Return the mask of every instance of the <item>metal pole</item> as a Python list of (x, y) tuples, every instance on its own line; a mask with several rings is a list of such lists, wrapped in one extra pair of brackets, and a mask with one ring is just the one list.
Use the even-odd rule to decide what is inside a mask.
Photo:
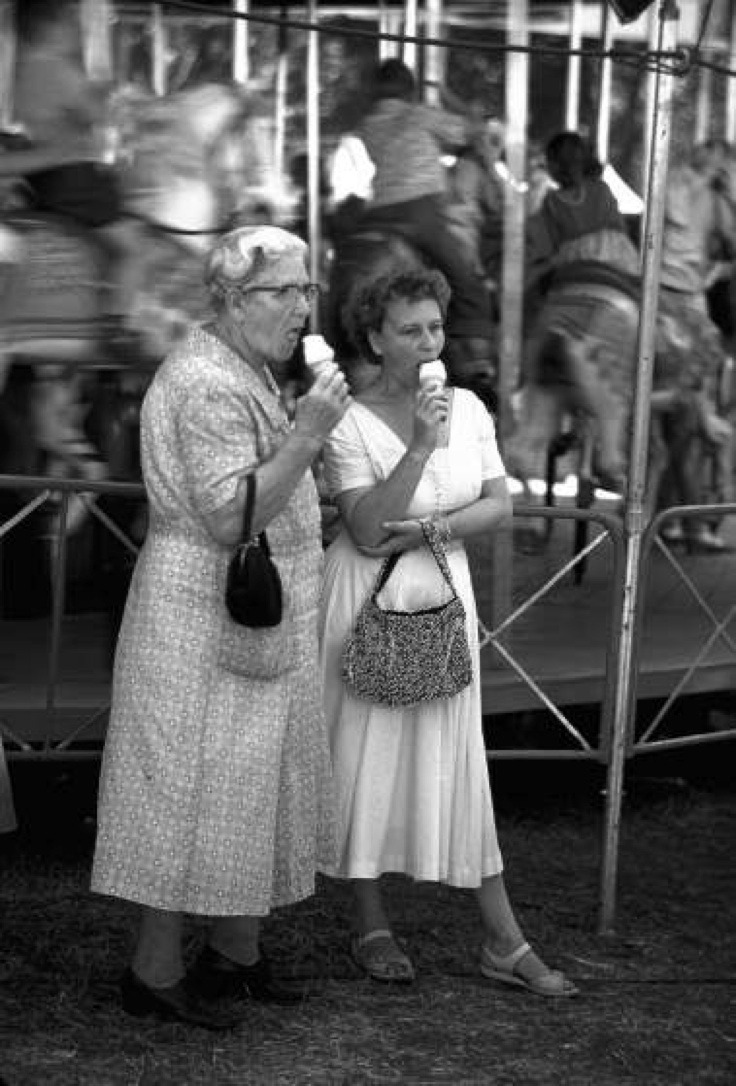
[[(240, 84), (246, 84), (250, 78), (249, 65), (249, 28), (247, 20), (243, 18), (235, 18), (233, 22), (233, 46), (232, 69), (233, 80)], [(249, 0), (233, 0), (233, 10), (236, 15), (247, 15), (249, 10)]]
[(576, 51), (580, 49), (582, 40), (583, 0), (571, 0), (570, 9), (570, 21), (569, 42), (571, 53), (568, 59), (566, 92), (565, 127), (566, 131), (576, 131), (579, 125), (580, 111), (581, 56)]
[[(675, 77), (671, 69), (657, 73), (652, 125), (653, 137), (649, 175), (647, 229), (643, 246), (642, 300), (637, 341), (637, 367), (634, 393), (631, 456), (624, 508), (625, 571), (620, 604), (621, 634), (615, 658), (616, 684), (612, 717), (612, 738), (607, 778), (599, 933), (604, 934), (613, 929), (624, 769), (629, 732), (635, 709), (635, 644), (639, 597), (642, 539), (644, 524), (644, 496), (648, 452), (650, 405), (655, 348), (657, 310), (670, 136)], [(678, 10), (674, 0), (662, 0), (659, 18), (658, 48), (662, 50), (675, 50), (677, 43)]]
[[(310, 277), (313, 282), (320, 282), (320, 262), (321, 241), (320, 218), (320, 128), (319, 105), (319, 34), (316, 29), (308, 31), (307, 56), (307, 168), (308, 231), (310, 262)], [(318, 18), (318, 0), (309, 0), (309, 22), (316, 25)], [(319, 324), (319, 313), (317, 302), (313, 306), (311, 323), (313, 331), (317, 331)]]
[(155, 2), (152, 9), (152, 62), (153, 66), (152, 79), (154, 93), (159, 96), (164, 96), (166, 92), (166, 66), (165, 29), (161, 4)]
[(113, 76), (111, 40), (111, 13), (109, 0), (83, 0), (80, 9), (80, 18), (82, 27), (83, 47), (83, 55), (85, 70), (90, 79), (101, 82), (109, 82)]
[[(425, 47), (424, 79), (424, 99), (429, 104), (436, 105), (440, 104), (440, 87), (444, 83), (446, 50), (440, 46), (429, 45)], [(433, 39), (440, 39), (442, 34), (443, 18), (443, 0), (427, 0), (426, 7), (426, 19), (427, 37)]]
[[(647, 193), (649, 186), (649, 171), (652, 154), (653, 122), (657, 73), (649, 69), (646, 80), (646, 92), (642, 164), (641, 191)], [(655, 7), (649, 11), (648, 34), (648, 48), (650, 52), (656, 51), (659, 38), (659, 20), (657, 10)], [(640, 238), (644, 238), (646, 231), (647, 206), (642, 216)]]
[(4, 127), (10, 124), (13, 118), (14, 98), (14, 80), (16, 36), (12, 0), (0, 0), (0, 124)]
[[(726, 110), (724, 132), (724, 137), (730, 144), (736, 140), (736, 94), (730, 85), (726, 98)], [(729, 45), (729, 66), (730, 70), (736, 70), (736, 0), (730, 0), (728, 9)]]
[[(506, 141), (506, 156), (509, 178), (504, 188), (504, 220), (498, 392), (499, 396), (499, 433), (502, 439), (508, 432), (511, 397), (517, 386), (522, 342), (524, 274), (523, 262), (518, 255), (524, 251), (525, 199), (520, 183), (526, 175), (526, 137), (528, 106), (528, 53), (510, 51), (506, 56), (505, 92), (507, 124)], [(507, 8), (507, 43), (526, 49), (529, 43), (528, 20), (528, 0), (514, 0)]]
[[(286, 114), (289, 64), (288, 45), (288, 31), (283, 23), (278, 30), (278, 51), (276, 71), (274, 102), (275, 115), (274, 122), (274, 166), (276, 178), (281, 185), (284, 181), (285, 170)], [(282, 4), (280, 18), (285, 21), (288, 13), (286, 4)]]
[[(694, 142), (696, 146), (703, 142), (709, 137), (711, 129), (711, 118), (713, 103), (713, 69), (701, 67), (698, 72)], [(713, 22), (709, 20), (710, 25), (706, 26), (703, 40), (700, 45), (704, 50), (708, 48), (708, 39), (713, 40), (712, 28)], [(732, 95), (727, 94), (727, 98)]]
[[(417, 36), (418, 16), (418, 0), (405, 0), (404, 17), (404, 34), (415, 37)], [(416, 43), (404, 41), (402, 48), (402, 59), (407, 66), (416, 72), (418, 55)]]
[[(610, 136), (610, 122), (612, 91), (612, 61), (608, 55), (601, 60), (596, 123), (596, 145), (597, 157), (601, 163), (606, 163), (608, 159)], [(613, 23), (608, 3), (604, 0), (602, 11), (602, 37), (603, 49), (607, 54), (613, 46)]]

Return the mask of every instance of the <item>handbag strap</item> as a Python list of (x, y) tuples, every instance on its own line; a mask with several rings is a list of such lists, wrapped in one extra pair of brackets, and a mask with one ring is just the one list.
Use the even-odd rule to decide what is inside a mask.
[[(241, 540), (240, 545), (252, 542), (252, 521), (256, 490), (256, 481), (255, 472), (249, 472), (246, 477), (246, 494), (243, 515)], [(264, 529), (259, 534), (258, 538), (260, 545), (266, 553), (270, 555), (270, 550), (267, 538)]]
[[(436, 526), (430, 519), (421, 521), (422, 531), (426, 542), (452, 594), (453, 598), (457, 598), (457, 592), (452, 578), (445, 551)], [(377, 576), (371, 597), (375, 601), (377, 597), (385, 586), (399, 559), (406, 552), (400, 551), (392, 554), (385, 559)]]

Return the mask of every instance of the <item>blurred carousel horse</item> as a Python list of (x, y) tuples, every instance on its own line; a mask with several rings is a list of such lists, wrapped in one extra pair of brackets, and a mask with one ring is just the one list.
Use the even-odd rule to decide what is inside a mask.
[[(610, 268), (580, 262), (560, 271), (537, 308), (532, 304), (515, 428), (503, 448), (508, 471), (526, 484), (532, 479), (550, 479), (551, 457), (576, 449), (577, 461), (571, 470), (584, 480), (582, 503), (592, 500), (592, 485), (599, 484), (622, 495), (628, 475), (639, 312), (638, 287), (634, 281)], [(696, 486), (695, 449), (700, 446), (727, 447), (727, 435), (716, 415), (714, 393), (725, 355), (717, 329), (707, 317), (686, 307), (674, 292), (661, 291), (657, 315), (646, 499), (649, 514), (661, 505), (666, 491), (670, 504), (704, 501)], [(716, 457), (714, 485), (723, 489), (708, 500), (729, 500), (729, 482)]]
[[(141, 99), (125, 93), (110, 105), (118, 156), (117, 168), (126, 211), (141, 243), (129, 249), (131, 265), (119, 270), (130, 285), (131, 306), (121, 321), (110, 322), (105, 256), (93, 231), (60, 216), (38, 212), (31, 207), (10, 207), (0, 220), (0, 472), (95, 479), (137, 479), (137, 407), (155, 366), (173, 345), (188, 321), (204, 316), (203, 257), (215, 235), (235, 224), (280, 215), (261, 102), (232, 85), (208, 85), (159, 99)], [(34, 162), (32, 149), (12, 150), (0, 155), (0, 174), (10, 178), (44, 166)], [(71, 530), (83, 524), (86, 507), (82, 499), (71, 502), (67, 522)]]

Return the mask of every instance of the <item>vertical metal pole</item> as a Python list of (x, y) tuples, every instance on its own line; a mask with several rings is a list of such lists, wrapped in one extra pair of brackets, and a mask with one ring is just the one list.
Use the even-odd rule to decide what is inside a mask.
[[(613, 929), (624, 770), (628, 737), (635, 709), (635, 640), (640, 584), (642, 534), (644, 529), (644, 497), (648, 451), (650, 404), (655, 348), (657, 310), (668, 161), (675, 76), (671, 71), (659, 71), (657, 77), (654, 104), (652, 153), (649, 174), (647, 230), (644, 240), (641, 313), (637, 339), (637, 365), (634, 395), (631, 455), (624, 509), (625, 563), (623, 591), (619, 602), (621, 635), (615, 660), (616, 682), (612, 720), (612, 738), (607, 777), (599, 932), (603, 934)], [(658, 48), (673, 51), (677, 44), (678, 11), (674, 0), (662, 0), (659, 21)]]
[(166, 64), (165, 29), (161, 4), (155, 2), (152, 9), (152, 24), (151, 28), (152, 38), (152, 63), (153, 67), (152, 76), (153, 91), (158, 96), (164, 96), (166, 92)]
[[(525, 215), (525, 194), (521, 182), (526, 177), (529, 53), (508, 51), (505, 64), (506, 159), (509, 175), (504, 188), (504, 214), (501, 304), (498, 352), (498, 412), (497, 427), (501, 448), (512, 427), (512, 396), (518, 385), (523, 339), (524, 266), (520, 256), (524, 251)], [(512, 532), (493, 533), (490, 545), (490, 560), (488, 572), (490, 591), (489, 620), (494, 627), (510, 613), (513, 554)], [(507, 7), (507, 44), (525, 49), (529, 46), (528, 16), (529, 10), (528, 0), (509, 0)]]
[[(274, 123), (274, 166), (276, 178), (280, 184), (284, 184), (285, 168), (286, 116), (289, 63), (288, 48), (288, 32), (283, 22), (278, 31), (278, 51), (275, 82), (274, 105), (275, 114)], [(282, 4), (280, 18), (285, 22), (287, 15), (287, 4)]]
[[(644, 130), (642, 164), (641, 191), (647, 194), (649, 187), (649, 170), (652, 157), (653, 123), (655, 94), (657, 82), (657, 72), (650, 69), (647, 73), (646, 86), (646, 96), (644, 116)], [(648, 34), (648, 48), (650, 52), (656, 51), (659, 39), (659, 19), (656, 7), (649, 11)], [(641, 223), (641, 239), (645, 237), (646, 229), (647, 208), (646, 204)]]
[(13, 118), (13, 98), (16, 38), (13, 9), (13, 0), (0, 0), (0, 124), (4, 127), (10, 124)]
[[(386, 0), (379, 0), (378, 7), (378, 27), (379, 35), (385, 33), (391, 32), (391, 13), (388, 8)], [(378, 51), (379, 61), (383, 61), (393, 55), (393, 47), (391, 43), (384, 39), (379, 37), (378, 44)]]
[[(726, 109), (724, 125), (724, 138), (730, 143), (736, 142), (736, 94), (732, 85), (729, 85), (726, 97)], [(730, 70), (736, 70), (736, 0), (729, 0), (728, 11), (729, 45), (729, 65)]]
[(80, 7), (80, 16), (82, 31), (83, 55), (85, 70), (90, 79), (101, 82), (109, 82), (113, 76), (111, 40), (111, 13), (109, 0), (82, 0)]
[[(524, 249), (525, 209), (524, 195), (517, 185), (526, 176), (526, 137), (528, 106), (528, 54), (510, 51), (506, 55), (505, 92), (507, 122), (506, 155), (510, 181), (505, 185), (501, 317), (499, 353), (499, 431), (502, 438), (508, 431), (511, 396), (517, 387), (522, 343), (524, 271), (519, 255)], [(529, 47), (528, 0), (509, 0), (507, 11), (507, 41), (509, 46)]]
[[(308, 230), (310, 261), (310, 277), (313, 282), (319, 282), (321, 261), (320, 196), (320, 128), (319, 105), (319, 34), (317, 29), (308, 31), (307, 55), (307, 169)], [(318, 0), (309, 0), (309, 22), (316, 25), (318, 18)], [(318, 304), (314, 302), (311, 322), (313, 331), (317, 331), (319, 324), (319, 313)]]
[[(612, 90), (612, 62), (610, 57), (606, 56), (601, 60), (596, 123), (596, 150), (598, 158), (601, 163), (606, 163), (608, 159), (610, 136), (610, 121)], [(613, 40), (613, 23), (608, 3), (604, 0), (602, 8), (602, 32), (601, 36), (603, 50), (607, 53), (612, 48)]]
[[(426, 45), (424, 57), (424, 97), (427, 104), (436, 105), (440, 104), (440, 86), (444, 83), (446, 49), (441, 46), (431, 45)], [(443, 18), (443, 0), (427, 0), (426, 7), (426, 18), (427, 38), (440, 40), (442, 34)]]
[[(418, 0), (405, 0), (404, 15), (404, 34), (414, 37), (417, 37), (418, 17)], [(402, 59), (407, 66), (416, 72), (418, 55), (416, 43), (404, 41), (402, 48)]]
[[(249, 27), (246, 18), (234, 18), (233, 23), (233, 42), (232, 73), (234, 82), (245, 85), (250, 78), (249, 63)], [(249, 0), (233, 0), (233, 10), (236, 15), (244, 16), (248, 14), (249, 8)]]
[[(710, 136), (713, 98), (713, 73), (712, 69), (701, 67), (698, 72), (694, 142), (696, 146), (704, 141)], [(733, 90), (727, 96), (732, 96)]]
[(570, 21), (569, 42), (571, 53), (568, 59), (566, 93), (565, 117), (564, 128), (569, 131), (577, 131), (580, 121), (580, 92), (581, 70), (581, 56), (576, 51), (580, 50), (582, 39), (583, 0), (571, 0), (570, 7)]

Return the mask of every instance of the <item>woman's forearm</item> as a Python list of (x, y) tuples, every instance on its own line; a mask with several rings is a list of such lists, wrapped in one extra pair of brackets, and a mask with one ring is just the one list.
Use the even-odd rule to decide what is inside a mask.
[(453, 511), (446, 515), (447, 528), (451, 539), (464, 539), (493, 532), (510, 524), (512, 516), (512, 502), (509, 493), (500, 493), (496, 495), (483, 497), (469, 505)]
[[(271, 521), (285, 509), (302, 477), (309, 470), (321, 447), (321, 442), (292, 430), (275, 455), (256, 467), (256, 495), (252, 521), (252, 531), (254, 535), (266, 528)], [(241, 537), (247, 487), (245, 471), (232, 500), (210, 514), (208, 524), (212, 534), (218, 542), (224, 545), (235, 545)]]
[(409, 449), (386, 480), (358, 499), (348, 518), (349, 529), (354, 542), (359, 546), (376, 546), (387, 534), (382, 527), (383, 521), (400, 519), (404, 516), (422, 476), (431, 452)]

